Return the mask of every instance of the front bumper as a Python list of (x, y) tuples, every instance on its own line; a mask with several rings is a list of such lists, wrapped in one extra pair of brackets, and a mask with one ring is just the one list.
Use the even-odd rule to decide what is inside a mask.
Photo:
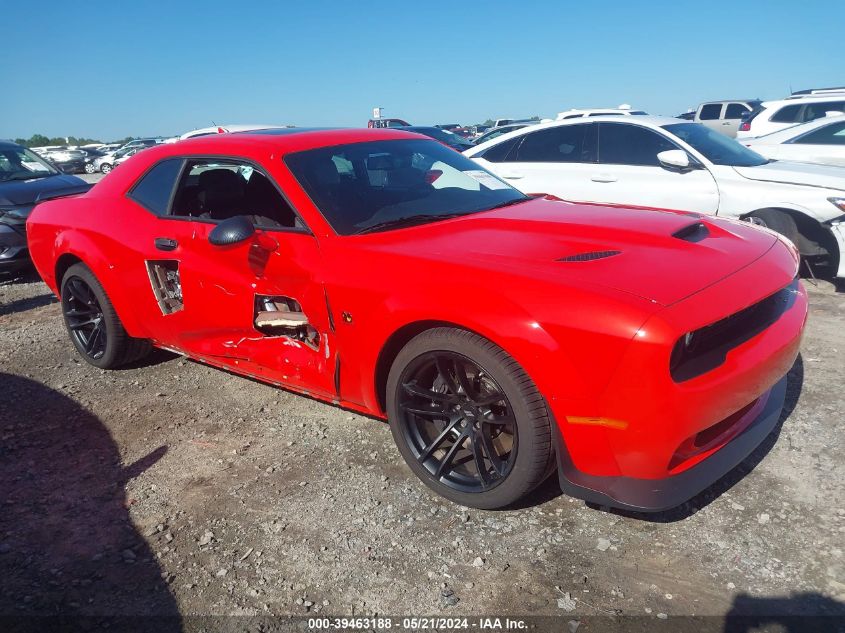
[(26, 268), (31, 265), (25, 233), (22, 226), (19, 231), (6, 224), (0, 224), (0, 272), (14, 272)]
[[(598, 395), (581, 399), (553, 399), (549, 402), (565, 450), (560, 451), (560, 468), (563, 487), (580, 496), (613, 506), (655, 512), (683, 502), (713, 483), (751, 452), (773, 428), (783, 401), (783, 381), (798, 354), (808, 308), (806, 292), (795, 276), (798, 258), (779, 243), (771, 251), (743, 269), (685, 299), (659, 310), (642, 326), (624, 352), (607, 384)], [(672, 348), (688, 333), (713, 326), (726, 337), (704, 346), (698, 371), (684, 375), (672, 374)], [(719, 329), (718, 323), (743, 315), (739, 332)], [(770, 312), (756, 312), (756, 306), (766, 306)]]
[(760, 397), (762, 405), (759, 409), (750, 411), (751, 419), (737, 421), (739, 425), (746, 424), (745, 429), (714, 454), (681, 473), (661, 479), (644, 479), (621, 476), (604, 477), (586, 474), (575, 467), (563, 442), (558, 440), (557, 453), (559, 479), (562, 490), (569, 495), (592, 503), (639, 512), (658, 512), (679, 506), (716, 482), (738, 465), (761, 444), (774, 429), (778, 423), (785, 399), (787, 380), (785, 375), (774, 387)]

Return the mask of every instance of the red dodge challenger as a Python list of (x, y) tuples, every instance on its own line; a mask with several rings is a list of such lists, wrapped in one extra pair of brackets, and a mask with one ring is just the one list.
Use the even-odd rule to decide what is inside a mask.
[(807, 311), (806, 293), (797, 279), (798, 255), (793, 245), (764, 228), (694, 214), (576, 204), (524, 195), (471, 161), (431, 139), (398, 130), (327, 130), (281, 129), (205, 137), (152, 148), (135, 156), (85, 194), (39, 203), (26, 224), (32, 258), (44, 280), (59, 297), (70, 339), (87, 362), (104, 369), (139, 360), (154, 346), (389, 421), (398, 448), (412, 470), (436, 492), (460, 504), (482, 508), (506, 507), (527, 494), (556, 469), (565, 492), (595, 503), (642, 511), (659, 511), (685, 502), (740, 463), (775, 428), (783, 405), (787, 372), (796, 357)]

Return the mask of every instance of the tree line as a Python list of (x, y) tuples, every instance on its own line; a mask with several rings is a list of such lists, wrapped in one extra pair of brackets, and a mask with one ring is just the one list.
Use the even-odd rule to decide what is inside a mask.
[[(52, 146), (56, 145), (63, 146), (67, 145), (72, 146), (78, 146), (99, 143), (103, 143), (100, 140), (82, 137), (76, 137), (72, 136), (66, 137), (53, 137), (51, 138), (41, 134), (33, 134), (29, 139), (17, 138), (13, 142), (26, 147), (35, 147)], [(123, 144), (134, 139), (134, 137), (128, 137), (112, 142)]]

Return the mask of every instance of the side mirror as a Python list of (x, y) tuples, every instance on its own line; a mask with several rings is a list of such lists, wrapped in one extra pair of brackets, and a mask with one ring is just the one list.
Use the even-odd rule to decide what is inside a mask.
[(659, 152), (656, 157), (662, 166), (671, 170), (684, 172), (694, 168), (691, 163), (689, 155), (685, 151), (678, 149)]
[(250, 238), (255, 232), (254, 226), (250, 220), (243, 216), (236, 216), (227, 219), (218, 224), (209, 234), (208, 239), (211, 244), (217, 246), (225, 246), (237, 244)]

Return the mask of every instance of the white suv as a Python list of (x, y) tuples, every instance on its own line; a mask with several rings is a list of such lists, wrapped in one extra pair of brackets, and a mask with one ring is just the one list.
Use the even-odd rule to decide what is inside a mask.
[(845, 88), (831, 88), (796, 92), (786, 99), (763, 102), (742, 120), (737, 132), (737, 138), (757, 137), (772, 133), (788, 127), (827, 116), (829, 112), (845, 112)]

